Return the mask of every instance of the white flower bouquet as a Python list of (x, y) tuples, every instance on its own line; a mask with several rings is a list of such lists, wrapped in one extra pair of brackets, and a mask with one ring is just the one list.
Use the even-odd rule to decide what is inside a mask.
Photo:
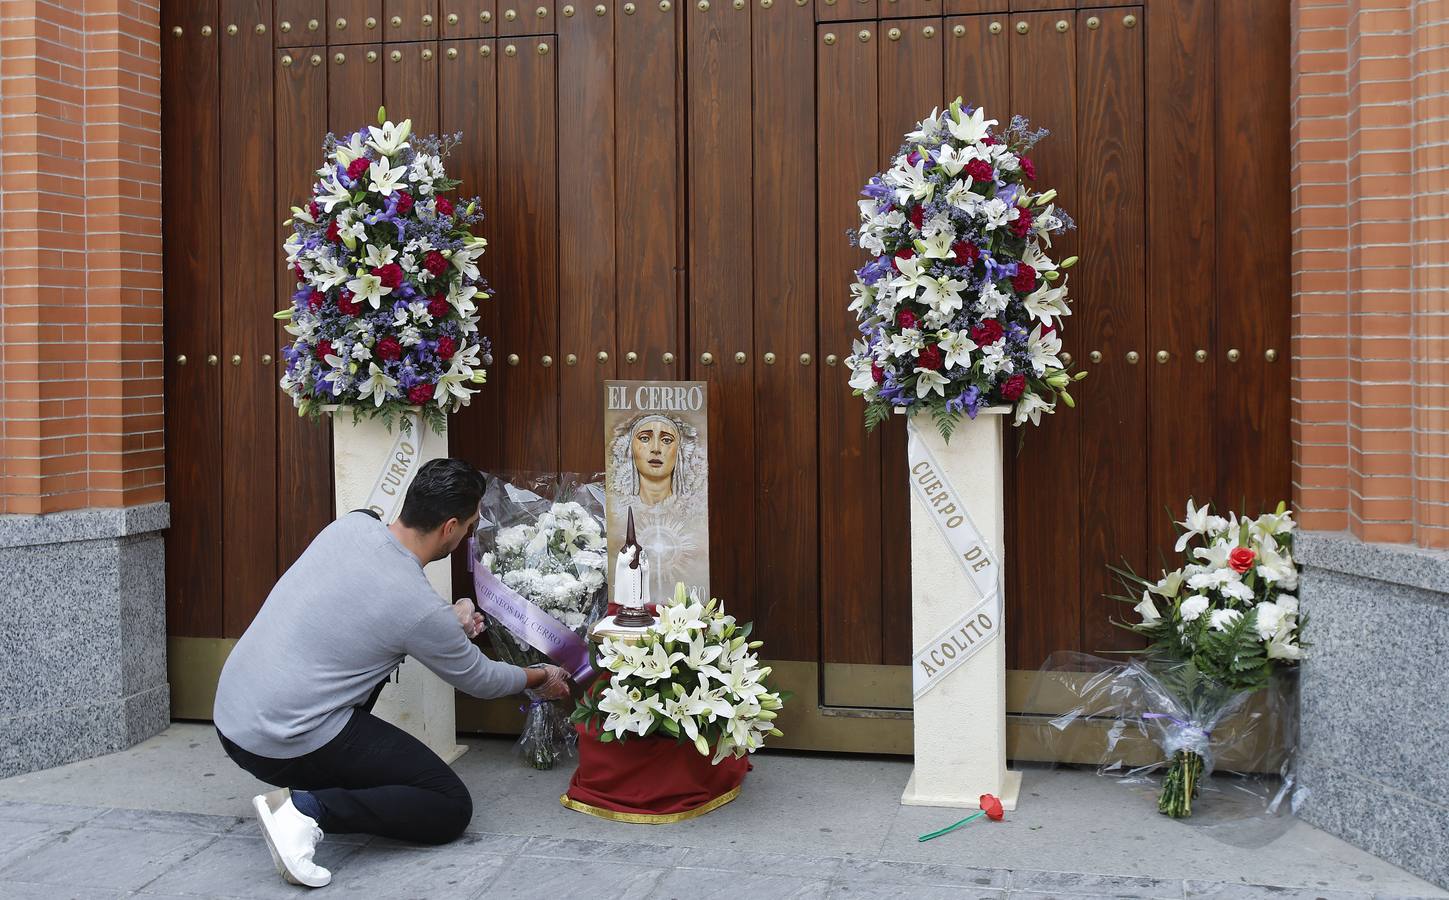
[(1213, 730), (1252, 694), (1269, 686), (1277, 674), (1302, 659), (1297, 591), (1298, 572), (1292, 556), (1293, 517), (1282, 503), (1275, 512), (1254, 518), (1213, 515), (1208, 506), (1198, 508), (1189, 500), (1176, 552), (1188, 552), (1190, 562), (1152, 582), (1128, 570), (1115, 570), (1129, 593), (1112, 598), (1132, 605), (1139, 621), (1117, 624), (1150, 640), (1147, 655), (1128, 668), (1139, 685), (1137, 696), (1147, 698), (1142, 716), (1170, 761), (1159, 799), (1159, 811), (1175, 818), (1190, 816), (1200, 780), (1211, 772)]
[[(491, 478), (480, 508), (473, 563), (497, 578), (504, 585), (580, 637), (604, 613), (607, 546), (604, 533), (602, 481), (598, 477), (582, 480), (576, 475), (533, 476), (513, 474)], [(532, 697), (518, 749), (534, 768), (550, 769), (558, 758), (572, 756), (576, 737), (561, 702)], [(490, 643), (498, 658), (523, 666), (553, 661), (483, 609)]]
[(597, 648), (595, 667), (601, 676), (579, 701), (572, 721), (596, 726), (601, 743), (656, 736), (690, 742), (716, 765), (729, 756), (737, 758), (761, 748), (766, 736), (783, 736), (773, 723), (788, 696), (770, 689), (765, 680), (771, 669), (760, 665), (757, 652), (762, 642), (748, 640), (753, 626), (737, 624), (716, 598), (704, 604), (678, 584), (672, 601), (660, 605), (658, 618), (637, 641), (606, 637)]

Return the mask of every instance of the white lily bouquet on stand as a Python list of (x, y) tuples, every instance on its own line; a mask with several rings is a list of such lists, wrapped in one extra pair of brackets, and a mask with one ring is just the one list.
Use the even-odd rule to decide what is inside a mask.
[[(602, 615), (606, 606), (605, 575), (607, 545), (603, 525), (602, 479), (569, 475), (513, 475), (491, 478), (481, 505), (473, 563), (496, 578), (503, 586), (552, 619), (542, 627), (562, 635), (566, 630), (581, 641), (588, 627)], [(550, 769), (560, 757), (573, 757), (577, 738), (562, 701), (548, 701), (531, 695), (518, 750), (533, 768)], [(498, 658), (522, 666), (561, 661), (549, 657), (507, 626), (511, 623), (491, 614), (483, 596), (479, 598), (487, 622), (489, 641)]]
[(600, 743), (656, 736), (687, 741), (716, 765), (728, 757), (739, 758), (762, 747), (766, 736), (783, 736), (773, 724), (787, 696), (769, 688), (765, 680), (771, 669), (760, 665), (757, 651), (763, 642), (749, 640), (752, 624), (739, 625), (716, 598), (703, 603), (679, 584), (671, 601), (660, 606), (657, 620), (638, 638), (604, 638), (598, 646), (594, 666), (601, 676), (580, 700), (572, 719), (598, 729)]

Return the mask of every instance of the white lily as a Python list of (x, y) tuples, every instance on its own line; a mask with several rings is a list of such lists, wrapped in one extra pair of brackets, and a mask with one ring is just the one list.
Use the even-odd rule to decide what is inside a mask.
[(858, 315), (866, 310), (874, 303), (876, 292), (872, 287), (858, 281), (850, 286), (852, 299), (848, 309)]
[(398, 387), (398, 381), (387, 375), (385, 371), (379, 367), (376, 362), (369, 362), (369, 375), (358, 388), (360, 396), (364, 398), (370, 396), (374, 399), (375, 406), (380, 407)]
[(971, 157), (958, 151), (949, 144), (942, 144), (937, 154), (937, 163), (950, 177), (955, 178), (965, 166)]
[(1055, 331), (1045, 335), (1039, 325), (1033, 331), (1028, 341), (1028, 350), (1031, 364), (1037, 375), (1044, 375), (1048, 368), (1061, 368), (1061, 363), (1059, 358), (1062, 348), (1062, 344)]
[(908, 206), (912, 200), (921, 201), (929, 201), (934, 193), (935, 185), (927, 177), (924, 169), (926, 160), (920, 160), (913, 166), (900, 167), (891, 171), (898, 185), (895, 192), (898, 204)]
[(927, 238), (916, 242), (917, 251), (922, 259), (948, 259), (952, 257), (954, 251), (952, 246), (955, 239), (954, 232), (949, 230), (934, 234)]
[(666, 651), (663, 642), (656, 642), (649, 648), (635, 673), (635, 677), (643, 679), (647, 685), (662, 679), (670, 678), (673, 664), (683, 658), (683, 654), (678, 652), (671, 653)]
[(375, 309), (379, 309), (383, 297), (392, 293), (392, 288), (383, 285), (379, 277), (370, 273), (363, 273), (347, 282), (347, 289), (352, 292), (359, 301), (366, 301)]
[(351, 276), (347, 269), (341, 266), (331, 255), (321, 257), (317, 261), (317, 267), (311, 274), (314, 286), (324, 292), (346, 282)]
[(486, 241), (480, 239), (470, 242), (460, 249), (453, 251), (450, 261), (454, 268), (458, 270), (465, 280), (476, 281), (481, 277), (476, 262), (486, 250)]
[(1167, 573), (1150, 589), (1155, 593), (1167, 599), (1171, 599), (1176, 597), (1185, 581), (1185, 577), (1180, 569), (1171, 573)]
[(355, 132), (347, 143), (338, 143), (334, 152), (334, 159), (336, 163), (344, 167), (348, 166), (352, 161), (365, 155), (365, 148), (361, 132)]
[(1193, 557), (1203, 561), (1205, 565), (1213, 569), (1222, 569), (1227, 567), (1229, 556), (1233, 547), (1227, 542), (1218, 540), (1206, 547), (1194, 548)]
[(1179, 537), (1175, 546), (1175, 552), (1182, 553), (1193, 537), (1204, 534), (1207, 527), (1207, 519), (1210, 513), (1210, 508), (1206, 505), (1200, 508), (1195, 507), (1193, 502), (1190, 498), (1187, 502), (1186, 519), (1179, 523), (1185, 530)]
[(346, 188), (342, 186), (335, 171), (329, 172), (322, 182), (322, 186), (326, 189), (325, 193), (317, 195), (316, 199), (324, 210), (330, 214), (337, 205), (351, 202), (351, 194)]
[(969, 282), (944, 276), (940, 278), (925, 276), (920, 279), (922, 290), (921, 302), (939, 311), (948, 318), (963, 307), (961, 292), (968, 286)]
[(369, 244), (364, 259), (369, 268), (377, 268), (391, 263), (397, 259), (398, 253), (397, 249), (391, 245)]
[(384, 196), (389, 196), (405, 182), (407, 171), (406, 166), (390, 166), (386, 159), (378, 159), (371, 164), (368, 171), (369, 179), (368, 189)]
[(977, 344), (972, 340), (968, 331), (964, 330), (953, 331), (948, 329), (941, 331), (938, 335), (938, 344), (944, 354), (944, 369), (949, 370), (956, 367), (969, 368), (971, 363), (971, 355), (977, 348)]
[(407, 146), (407, 140), (411, 131), (411, 121), (408, 119), (397, 125), (389, 121), (384, 123), (381, 127), (369, 126), (370, 139), (367, 143), (377, 152), (386, 156), (392, 156)]
[(940, 396), (945, 397), (944, 387), (950, 382), (939, 371), (917, 367), (915, 371), (918, 376), (916, 388), (918, 399), (922, 399), (933, 392)]
[(1151, 624), (1159, 621), (1161, 617), (1152, 599), (1151, 594), (1144, 590), (1142, 600), (1133, 608), (1142, 618), (1142, 624)]
[(1046, 324), (1052, 324), (1053, 317), (1063, 317), (1071, 315), (1071, 311), (1065, 299), (1067, 288), (1065, 278), (1059, 286), (1052, 286), (1050, 282), (1043, 280), (1034, 291), (1024, 299), (1025, 308), (1035, 318)]
[(983, 107), (977, 106), (969, 116), (963, 114), (958, 117), (948, 117), (947, 124), (952, 136), (961, 141), (974, 144), (984, 140), (988, 133), (991, 126), (998, 124), (998, 120), (985, 118), (985, 112)]
[(1303, 655), (1301, 646), (1295, 643), (1291, 634), (1276, 636), (1266, 644), (1266, 653), (1269, 659), (1280, 659), (1292, 661), (1301, 660)]
[(669, 603), (659, 608), (658, 617), (648, 629), (660, 635), (667, 641), (689, 641), (692, 635), (705, 629), (707, 624), (704, 618), (704, 608), (701, 604)]
[(1024, 393), (1016, 405), (1014, 411), (1014, 422), (1018, 425), (1022, 424), (1029, 419), (1034, 426), (1040, 424), (1040, 417), (1043, 413), (1050, 414), (1054, 413), (1055, 406), (1041, 398), (1037, 393)]
[(918, 143), (932, 139), (939, 133), (941, 121), (943, 117), (940, 108), (934, 106), (931, 113), (920, 121), (915, 129), (906, 135), (907, 142)]

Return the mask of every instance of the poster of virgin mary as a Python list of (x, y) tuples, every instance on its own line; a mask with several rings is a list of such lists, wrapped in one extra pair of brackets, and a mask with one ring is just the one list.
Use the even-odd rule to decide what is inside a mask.
[(613, 571), (614, 559), (624, 541), (629, 513), (633, 513), (636, 538), (650, 561), (649, 582), (645, 587), (649, 603), (668, 600), (679, 581), (708, 597), (709, 578), (707, 408), (706, 382), (609, 381), (605, 382), (606, 514), (609, 560), (607, 571)]

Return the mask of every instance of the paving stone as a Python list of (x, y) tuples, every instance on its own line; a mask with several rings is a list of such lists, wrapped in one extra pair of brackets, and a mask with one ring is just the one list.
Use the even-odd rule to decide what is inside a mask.
[(132, 896), (129, 892), (90, 888), (80, 888), (43, 884), (32, 884), (0, 882), (0, 900), (118, 900)]
[(106, 827), (202, 834), (221, 834), (233, 831), (248, 821), (236, 816), (217, 816), (189, 813), (112, 808), (92, 820), (93, 824)]
[[(143, 886), (146, 893), (195, 895), (214, 897), (267, 899), (281, 897), (296, 897), (308, 890), (287, 883), (277, 871), (263, 839), (259, 837), (222, 836)], [(358, 845), (322, 842), (314, 859), (317, 864), (332, 871), (337, 884), (348, 858), (360, 851)], [(371, 894), (370, 889), (363, 887), (359, 893)]]
[(900, 900), (907, 898), (911, 900), (1005, 900), (1007, 893), (1003, 890), (969, 886), (928, 885), (879, 882), (847, 883), (835, 882), (828, 896), (831, 900)]
[(61, 834), (18, 861), (0, 870), (0, 880), (63, 886), (73, 888), (85, 887), (129, 891), (139, 889), (218, 839), (214, 836), (111, 828), (88, 825)]
[(96, 818), (108, 811), (106, 807), (91, 807), (21, 801), (10, 801), (0, 800), (0, 821), (25, 821), (69, 825), (79, 825)]
[(579, 860), (583, 861), (632, 863), (645, 866), (671, 866), (679, 864), (688, 853), (688, 849), (681, 847), (666, 847), (642, 841), (635, 843), (617, 843), (583, 839), (534, 837), (527, 844), (522, 852), (524, 856)]
[(659, 900), (736, 900), (741, 897), (754, 898), (777, 898), (781, 900), (825, 900), (829, 895), (831, 884), (829, 880), (752, 872), (729, 872), (710, 869), (676, 868), (666, 873), (650, 897)]
[(769, 853), (758, 853), (720, 848), (695, 848), (688, 851), (679, 866), (688, 868), (721, 870), (732, 872), (743, 872), (790, 875), (810, 879), (831, 880), (839, 873), (843, 860), (839, 857), (794, 855)]
[(1275, 900), (1371, 900), (1372, 894), (1359, 892), (1234, 883), (1188, 881), (1185, 886), (1187, 900), (1264, 900), (1269, 897)]
[(426, 898), (430, 900), (466, 900), (481, 894), (493, 896), (492, 886), (502, 871), (515, 858), (449, 846), (438, 850), (411, 848), (403, 849), (371, 845), (352, 854), (333, 871), (333, 884), (346, 896), (357, 894), (381, 898)]
[(7, 821), (0, 818), (0, 869), (18, 861), (36, 850), (40, 845), (55, 838), (64, 830), (64, 826), (42, 822), (20, 821)]
[(592, 861), (578, 861), (563, 865), (539, 857), (519, 856), (510, 860), (499, 875), (479, 896), (515, 900), (556, 900), (560, 898), (587, 897), (591, 900), (643, 900), (650, 897), (667, 869), (624, 862)]
[(1021, 891), (1059, 896), (1085, 896), (1122, 898), (1126, 900), (1156, 900), (1160, 898), (1179, 900), (1184, 896), (1183, 881), (1128, 876), (1026, 870), (1012, 870), (1009, 883), (1012, 892)]
[(843, 861), (838, 880), (843, 886), (863, 882), (886, 882), (899, 885), (934, 885), (1005, 889), (1007, 885), (1007, 874), (1005, 870), (880, 860), (850, 858)]

